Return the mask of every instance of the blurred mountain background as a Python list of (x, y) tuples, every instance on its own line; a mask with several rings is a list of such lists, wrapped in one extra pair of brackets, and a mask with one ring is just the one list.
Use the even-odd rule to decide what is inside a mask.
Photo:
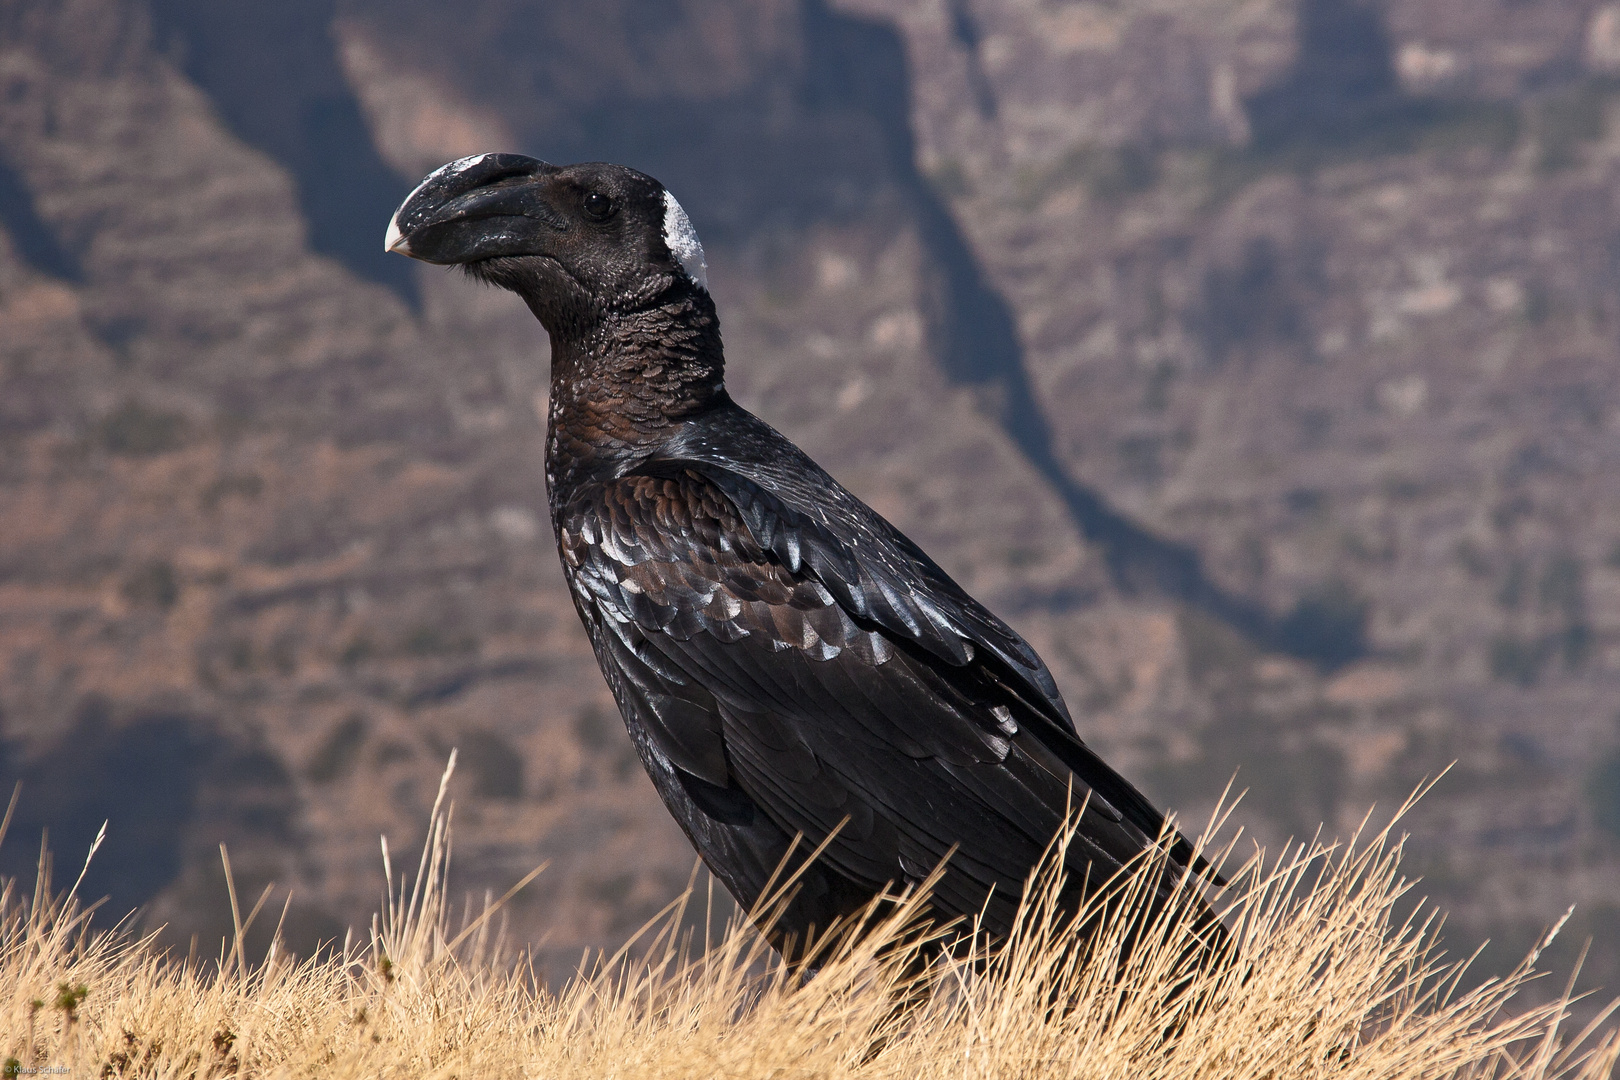
[(614, 945), (686, 885), (694, 856), (645, 780), (569, 605), (547, 524), (540, 460), (548, 346), (518, 300), (381, 251), (388, 216), (422, 173), (485, 149), (622, 162), (655, 174), (677, 192), (705, 241), (737, 398), (785, 431), (1030, 638), (1052, 666), (1087, 738), (1156, 800), (1197, 824), (1235, 773), (1245, 835), (1272, 847), (1318, 827), (1344, 836), (1375, 801), (1385, 814), (1423, 778), (1458, 763), (1411, 817), (1408, 868), (1445, 910), (1454, 952), (1493, 938), (1479, 970), (1510, 964), (1574, 902), (1560, 963), (1594, 935), (1585, 983), (1620, 986), (1620, 4), (1580, 0), (602, 0), (279, 0), (0, 0), (0, 782), (25, 784), (0, 871), (30, 875), (46, 827), (61, 877), (111, 820), (84, 890), (207, 955), (230, 925), (217, 845), (228, 843), (242, 893), (294, 892), (285, 934), (300, 951), (368, 922), (382, 889), (378, 834), (399, 854), (418, 843), (446, 754), (458, 746), (455, 873), (476, 905), (547, 858), (551, 868), (512, 904), (510, 933), (563, 973), (585, 945)]

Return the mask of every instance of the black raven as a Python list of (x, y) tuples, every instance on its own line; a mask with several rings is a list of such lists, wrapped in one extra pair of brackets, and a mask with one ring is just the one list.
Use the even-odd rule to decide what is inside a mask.
[[(546, 471), (551, 516), (567, 581), (601, 667), (653, 784), (710, 869), (750, 909), (798, 837), (825, 848), (771, 933), (779, 949), (860, 909), (891, 884), (918, 882), (951, 855), (930, 903), (937, 916), (975, 918), (993, 939), (1009, 933), (1025, 882), (1072, 807), (1086, 806), (1067, 858), (1072, 901), (1154, 843), (1164, 816), (1081, 741), (1048, 669), (1022, 637), (973, 599), (914, 543), (832, 478), (786, 438), (732, 401), (723, 384), (723, 347), (700, 244), (683, 209), (656, 179), (622, 166), (596, 163), (560, 167), (520, 155), (486, 154), (450, 163), (427, 177), (400, 207), (386, 234), (387, 249), (436, 264), (460, 264), (474, 277), (518, 293), (549, 333), (552, 345)], [(1209, 873), (1182, 837), (1170, 849), (1175, 863)]]

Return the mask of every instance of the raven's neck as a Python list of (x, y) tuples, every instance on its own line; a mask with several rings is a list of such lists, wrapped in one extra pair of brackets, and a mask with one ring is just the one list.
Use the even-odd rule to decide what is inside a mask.
[(605, 313), (598, 318), (551, 330), (552, 349), (547, 448), (547, 481), (554, 515), (577, 485), (625, 474), (663, 445), (683, 421), (730, 401), (723, 387), (723, 352), (714, 304), (706, 293), (689, 290), (660, 304), (630, 312)]

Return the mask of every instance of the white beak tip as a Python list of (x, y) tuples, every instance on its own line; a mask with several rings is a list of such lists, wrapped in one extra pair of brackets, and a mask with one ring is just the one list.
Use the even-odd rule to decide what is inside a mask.
[(397, 252), (403, 254), (408, 254), (408, 248), (398, 226), (397, 218), (390, 220), (384, 241), (385, 252)]

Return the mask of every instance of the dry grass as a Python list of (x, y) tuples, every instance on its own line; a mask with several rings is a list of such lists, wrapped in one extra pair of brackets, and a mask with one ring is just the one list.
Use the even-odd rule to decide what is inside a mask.
[[(1174, 919), (1145, 936), (1162, 944), (1122, 955), (1123, 934), (1111, 932), (1085, 966), (1056, 946), (1065, 936), (1050, 911), (1051, 881), (1038, 882), (1023, 928), (1009, 948), (978, 965), (936, 964), (911, 1011), (894, 1009), (907, 947), (895, 945), (920, 901), (909, 896), (893, 916), (823, 943), (820, 974), (806, 981), (785, 972), (750, 928), (734, 927), (709, 949), (680, 933), (681, 911), (671, 909), (635, 950), (602, 961), (555, 993), (538, 984), (520, 956), (504, 960), (487, 916), (451, 935), (444, 896), (450, 818), (441, 789), (430, 836), (411, 886), (389, 868), (390, 896), (368, 939), (302, 962), (276, 952), (250, 970), (236, 948), (208, 965), (173, 963), (128, 934), (91, 932), (72, 891), (53, 898), (44, 880), (26, 897), (8, 885), (0, 899), (0, 1050), (22, 1069), (87, 1077), (358, 1076), (437, 1077), (1021, 1077), (1218, 1078), (1395, 1077), (1604, 1078), (1614, 1071), (1620, 1039), (1593, 1029), (1567, 1040), (1558, 1028), (1566, 1002), (1515, 1011), (1514, 995), (1532, 975), (1533, 956), (1511, 977), (1465, 992), (1457, 989), (1463, 967), (1437, 955), (1433, 916), (1395, 917), (1407, 885), (1398, 874), (1399, 845), (1387, 830), (1335, 847), (1311, 844), (1242, 867), (1226, 902), (1243, 961), (1174, 991), (1188, 930)], [(1124, 906), (1155, 869), (1146, 865), (1117, 885)], [(238, 927), (262, 912), (243, 913), (230, 897)]]

